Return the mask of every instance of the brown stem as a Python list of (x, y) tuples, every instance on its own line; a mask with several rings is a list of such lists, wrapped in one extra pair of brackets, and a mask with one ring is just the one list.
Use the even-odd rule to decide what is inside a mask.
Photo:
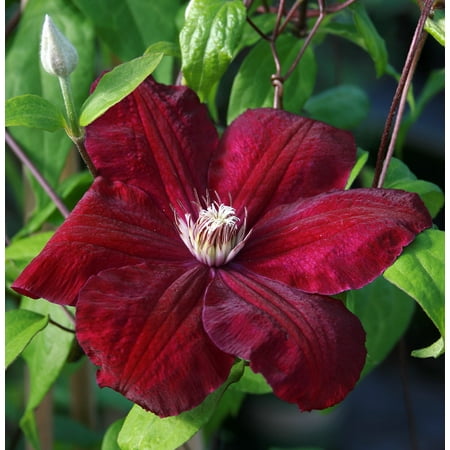
[(69, 211), (61, 199), (45, 179), (40, 172), (27, 156), (21, 148), (7, 131), (5, 131), (5, 138), (6, 142), (10, 148), (20, 161), (27, 167), (49, 197), (51, 199), (62, 215), (65, 219), (69, 215)]
[(275, 26), (272, 35), (272, 41), (275, 41), (279, 34), (280, 30), (281, 20), (283, 16), (284, 10), (285, 0), (280, 0), (279, 5), (277, 11), (277, 16)]
[[(372, 187), (382, 187), (386, 171), (392, 156), (388, 154), (388, 150), (389, 146), (388, 142), (391, 135), (391, 131), (396, 113), (399, 108), (402, 98), (405, 100), (417, 63), (427, 35), (423, 30), (426, 21), (431, 11), (434, 0), (426, 0), (416, 27), (401, 75), (386, 121), (378, 151), (374, 177)], [(392, 135), (392, 142), (391, 147), (394, 148), (395, 144), (396, 135)], [(401, 120), (402, 114), (398, 114), (400, 118), (396, 120)], [(403, 109), (398, 112), (402, 113)]]
[(255, 23), (248, 17), (246, 19), (249, 24), (259, 35), (262, 39), (269, 41), (271, 40), (270, 37), (269, 37), (263, 33)]
[(296, 1), (291, 8), (287, 14), (283, 23), (280, 27), (279, 29), (279, 33), (280, 33), (284, 30), (287, 25), (296, 12), (298, 15), (298, 9), (300, 5), (306, 6), (308, 1), (304, 0), (296, 0)]
[[(346, 0), (345, 2), (324, 7), (324, 12), (326, 15), (335, 13), (340, 11), (344, 9), (358, 0)], [(267, 10), (260, 7), (255, 10), (261, 13), (277, 13), (277, 7), (271, 7)], [(316, 17), (320, 15), (320, 11), (316, 9), (311, 9), (307, 11), (307, 18), (311, 18)], [(297, 21), (299, 17), (298, 12), (295, 12), (292, 16), (291, 21)]]
[(405, 83), (405, 87), (402, 92), (400, 99), (398, 108), (393, 127), (390, 141), (387, 150), (376, 186), (380, 188), (383, 184), (387, 174), (388, 167), (393, 156), (398, 135), (403, 117), (403, 115), (406, 104), (408, 93), (417, 64), (428, 34), (425, 31), (421, 36), (417, 50), (414, 56), (414, 60)]
[(324, 0), (318, 0), (319, 10), (320, 15), (319, 16), (310, 32), (306, 38), (302, 47), (300, 51), (284, 76), (285, 81), (293, 72), (299, 63), (305, 52), (312, 40), (319, 27), (325, 16)]

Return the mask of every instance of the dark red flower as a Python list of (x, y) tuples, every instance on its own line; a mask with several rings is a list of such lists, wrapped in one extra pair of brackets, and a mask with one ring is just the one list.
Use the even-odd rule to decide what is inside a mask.
[(41, 253), (30, 264), (12, 286), (19, 293), (77, 307), (76, 329), (78, 340), (90, 359), (99, 367), (98, 384), (114, 388), (143, 407), (161, 416), (174, 415), (195, 406), (225, 381), (236, 357), (248, 360), (252, 369), (263, 374), (277, 396), (306, 410), (326, 408), (342, 400), (357, 382), (365, 359), (364, 332), (357, 318), (346, 309), (342, 302), (327, 296), (364, 286), (382, 273), (421, 230), (431, 226), (431, 218), (417, 195), (400, 191), (377, 189), (343, 190), (355, 158), (355, 144), (350, 134), (319, 122), (274, 109), (249, 110), (240, 116), (219, 139), (205, 108), (187, 87), (163, 86), (149, 79), (87, 128), (87, 149), (99, 173), (92, 186)]

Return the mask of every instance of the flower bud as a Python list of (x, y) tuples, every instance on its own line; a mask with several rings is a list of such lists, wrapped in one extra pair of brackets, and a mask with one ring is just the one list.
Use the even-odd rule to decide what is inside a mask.
[(50, 16), (46, 15), (42, 30), (40, 55), (42, 65), (47, 73), (61, 77), (67, 77), (75, 68), (78, 62), (78, 55), (76, 50), (66, 37), (61, 33), (52, 20)]

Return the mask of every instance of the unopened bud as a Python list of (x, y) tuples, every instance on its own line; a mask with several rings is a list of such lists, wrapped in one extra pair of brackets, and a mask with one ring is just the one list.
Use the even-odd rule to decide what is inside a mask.
[(51, 16), (46, 15), (42, 30), (41, 41), (41, 48), (40, 52), (41, 62), (46, 72), (59, 77), (67, 77), (75, 68), (78, 62), (78, 55), (76, 49), (64, 35), (60, 31), (56, 26), (50, 17)]

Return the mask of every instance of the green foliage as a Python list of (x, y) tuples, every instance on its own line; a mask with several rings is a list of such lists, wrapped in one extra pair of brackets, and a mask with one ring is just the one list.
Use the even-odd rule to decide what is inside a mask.
[(43, 248), (53, 234), (53, 232), (45, 232), (37, 234), (14, 241), (5, 249), (5, 259), (6, 279), (7, 285), (11, 284), (19, 275), (25, 267)]
[(116, 421), (112, 424), (110, 426), (106, 432), (103, 439), (102, 443), (101, 450), (121, 450), (118, 444), (118, 437), (121, 429), (125, 420), (124, 418), (123, 418)]
[(359, 148), (357, 150), (357, 157), (355, 165), (354, 165), (347, 181), (347, 183), (345, 189), (349, 189), (364, 167), (368, 159), (369, 153), (366, 151)]
[(144, 448), (148, 450), (174, 450), (192, 437), (201, 427), (207, 423), (227, 387), (232, 383), (239, 379), (242, 374), (243, 368), (243, 362), (241, 361), (233, 366), (229, 377), (226, 383), (220, 388), (206, 398), (203, 403), (191, 410), (184, 412), (177, 416), (161, 418), (154, 414), (146, 411), (137, 405), (134, 406), (126, 418), (118, 439), (119, 447), (123, 450), (131, 450)]
[(220, 0), (192, 0), (187, 7), (185, 23), (180, 33), (180, 44), (182, 56), (182, 71), (188, 86), (195, 90), (201, 99), (205, 100), (218, 82), (234, 56), (238, 46), (246, 16), (246, 10), (241, 0), (224, 1)]
[(425, 30), (439, 42), (443, 46), (445, 46), (445, 10), (435, 10), (433, 16), (433, 17), (427, 19), (425, 26)]
[(106, 74), (102, 77), (93, 93), (87, 99), (83, 105), (80, 117), (80, 125), (86, 126), (97, 118), (112, 106), (120, 101), (131, 92), (146, 78), (151, 74), (160, 62), (163, 57), (163, 53), (147, 53), (147, 54), (122, 64)]
[(395, 189), (400, 189), (412, 192), (416, 192), (422, 199), (433, 217), (435, 217), (442, 207), (444, 203), (444, 196), (442, 191), (436, 184), (422, 180), (418, 180), (416, 176), (412, 173), (406, 164), (396, 158), (392, 158), (387, 173), (383, 187)]
[(6, 361), (6, 367), (8, 367), (23, 351), (33, 337), (47, 325), (49, 317), (29, 311), (21, 309), (6, 311), (5, 319)]
[(362, 38), (363, 46), (367, 51), (373, 60), (374, 62), (377, 76), (379, 77), (386, 72), (388, 63), (388, 55), (384, 39), (380, 35), (369, 16), (362, 2), (356, 2), (351, 4), (349, 9), (352, 12), (355, 28), (360, 38)]
[(383, 361), (406, 330), (410, 322), (414, 309), (414, 301), (406, 294), (379, 276), (375, 281), (361, 289), (349, 291), (346, 297), (346, 304), (350, 311), (359, 317), (366, 332), (366, 339), (367, 357), (362, 376), (366, 375), (376, 366)]
[(419, 234), (413, 243), (409, 245), (395, 263), (385, 271), (384, 277), (389, 281), (416, 300), (438, 329), (443, 337), (445, 333), (444, 292), (445, 277), (444, 262), (444, 232), (438, 230), (430, 229)]
[[(29, 372), (29, 395), (24, 414), (20, 422), (22, 428), (27, 438), (38, 448), (38, 438), (35, 432), (36, 428), (34, 410), (41, 402), (43, 398), (58, 377), (66, 362), (74, 341), (74, 334), (50, 323), (46, 328), (34, 337), (22, 354), (27, 364)], [(73, 329), (73, 323), (60, 306), (43, 300), (33, 300), (24, 297), (20, 308), (32, 311), (45, 316), (49, 316), (54, 322)]]
[[(274, 92), (271, 83), (271, 77), (275, 72), (275, 66), (269, 44), (265, 41), (260, 41), (248, 54), (238, 72), (233, 83), (228, 112), (228, 123), (249, 108), (272, 107)], [(300, 63), (292, 75), (284, 84), (284, 98), (283, 107), (288, 111), (299, 113), (306, 101), (311, 95), (314, 88), (317, 68), (313, 50), (309, 46)], [(303, 41), (291, 35), (286, 34), (279, 37), (276, 45), (280, 60), (283, 64), (283, 72), (288, 69), (303, 45)]]
[(310, 97), (305, 103), (304, 108), (311, 118), (322, 121), (339, 128), (346, 129), (354, 129), (361, 121), (365, 119), (369, 111), (369, 100), (367, 95), (363, 90), (356, 86), (352, 85), (341, 85), (321, 92), (320, 94)]
[(14, 126), (22, 126), (41, 129), (48, 131), (55, 131), (64, 127), (64, 118), (60, 112), (55, 106), (45, 99), (39, 96), (30, 94), (14, 97), (7, 101), (5, 107), (5, 126), (9, 127)]
[(424, 111), (427, 104), (440, 92), (445, 88), (445, 70), (443, 69), (432, 70), (425, 83), (422, 89), (419, 96), (412, 104), (413, 106), (405, 116), (401, 124), (396, 144), (396, 148), (397, 154), (401, 154), (408, 131), (413, 124), (417, 121)]
[(245, 366), (243, 374), (239, 381), (232, 385), (231, 384), (231, 389), (232, 389), (251, 394), (264, 394), (272, 392), (272, 388), (269, 386), (264, 378), (261, 374), (253, 372), (249, 366)]
[[(181, 5), (181, 0), (154, 1), (142, 0), (73, 0), (74, 4), (78, 7), (94, 26), (97, 37), (107, 46), (110, 52), (122, 61), (133, 59), (143, 54), (146, 48), (152, 44), (161, 41), (176, 41), (176, 24), (174, 19)], [(118, 30), (127, 30), (119, 33)]]

